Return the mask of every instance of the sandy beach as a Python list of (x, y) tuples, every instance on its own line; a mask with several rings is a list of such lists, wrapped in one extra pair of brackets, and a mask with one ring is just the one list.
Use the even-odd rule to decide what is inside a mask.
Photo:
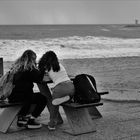
[[(139, 92), (140, 86), (140, 57), (113, 57), (111, 58), (94, 58), (74, 59), (65, 59), (60, 61), (63, 63), (67, 70), (69, 75), (75, 75), (83, 73), (85, 73), (93, 75), (95, 78), (97, 83), (97, 87), (98, 91), (109, 91), (110, 93), (110, 95), (116, 96), (119, 98), (123, 97), (124, 94), (132, 95), (139, 95), (134, 98), (136, 98), (139, 96), (140, 96), (140, 90)], [(4, 71), (6, 72), (12, 63), (13, 62), (4, 62)], [(120, 95), (121, 93), (121, 97)]]
[(131, 89), (129, 90), (135, 89), (139, 90), (140, 86), (140, 57), (121, 57), (119, 58), (101, 58), (75, 59), (70, 59), (64, 60), (64, 63), (67, 69), (69, 74), (75, 75), (81, 73), (86, 73), (90, 74), (94, 76), (97, 82), (98, 88), (106, 88), (127, 89)]

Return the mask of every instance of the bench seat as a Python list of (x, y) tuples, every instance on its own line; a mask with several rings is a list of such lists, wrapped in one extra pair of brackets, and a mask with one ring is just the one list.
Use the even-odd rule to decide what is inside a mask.
[(108, 94), (110, 93), (106, 91), (104, 92), (98, 92), (98, 94), (103, 95)]
[(21, 109), (22, 108), (22, 104), (20, 103), (10, 103), (7, 101), (0, 101), (0, 108), (1, 108), (3, 109), (1, 113), (0, 114), (0, 132), (6, 133), (15, 119), (17, 115)]
[(22, 103), (10, 103), (7, 101), (0, 101), (0, 108), (12, 107), (13, 106), (22, 105)]
[(103, 103), (101, 102), (97, 103), (94, 103), (86, 104), (72, 103), (67, 103), (60, 105), (63, 106), (74, 108), (83, 108), (90, 107), (103, 105)]

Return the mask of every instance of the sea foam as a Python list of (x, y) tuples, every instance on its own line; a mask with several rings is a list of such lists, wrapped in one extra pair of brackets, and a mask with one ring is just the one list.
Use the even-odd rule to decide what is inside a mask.
[(140, 39), (124, 39), (120, 38), (100, 37), (88, 36), (82, 37), (76, 36), (72, 36), (72, 37), (50, 38), (43, 39), (37, 40), (0, 40), (0, 57), (4, 57), (4, 61), (13, 61), (21, 55), (26, 49), (30, 49), (34, 50), (37, 54), (37, 58), (39, 59), (46, 51), (51, 50), (55, 51), (57, 55), (58, 55), (60, 59), (71, 58), (92, 58), (113, 57), (134, 56), (140, 56)]

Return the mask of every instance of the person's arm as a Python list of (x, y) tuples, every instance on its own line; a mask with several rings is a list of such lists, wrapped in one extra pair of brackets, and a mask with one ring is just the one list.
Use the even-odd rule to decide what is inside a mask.
[(33, 82), (38, 83), (42, 82), (44, 76), (44, 72), (40, 72), (39, 70), (35, 69), (31, 71), (30, 74), (31, 78)]
[(43, 81), (47, 81), (45, 82), (51, 81), (51, 77), (50, 79), (48, 72), (46, 71), (43, 78)]

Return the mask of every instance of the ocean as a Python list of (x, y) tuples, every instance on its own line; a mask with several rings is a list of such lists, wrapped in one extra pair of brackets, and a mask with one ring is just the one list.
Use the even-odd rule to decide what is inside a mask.
[(54, 50), (60, 59), (65, 59), (69, 58), (73, 59), (80, 58), (98, 58), (119, 57), (136, 56), (140, 56), (140, 27), (134, 27), (123, 25), (112, 24), (108, 25), (100, 24), (102, 25), (0, 25), (0, 57), (3, 57), (4, 61), (13, 61), (23, 53), (26, 49), (30, 49), (34, 50), (37, 54), (38, 60), (42, 55), (43, 53), (49, 50)]

